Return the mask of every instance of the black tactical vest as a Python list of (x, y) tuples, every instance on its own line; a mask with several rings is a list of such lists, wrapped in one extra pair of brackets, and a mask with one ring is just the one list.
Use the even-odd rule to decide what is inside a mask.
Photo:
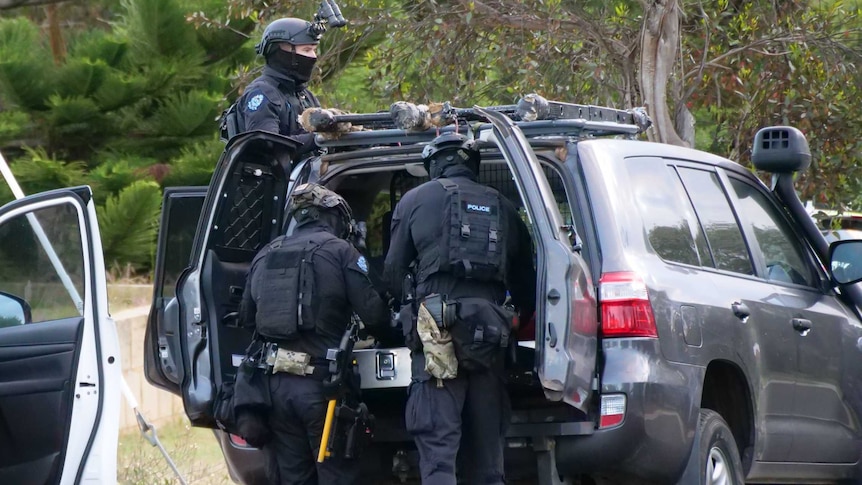
[(459, 185), (450, 179), (437, 178), (446, 191), (441, 238), (436, 255), (432, 254), (420, 259), (420, 269), (422, 274), (429, 275), (439, 272), (448, 272), (459, 278), (470, 279), (487, 282), (504, 282), (506, 267), (505, 242), (501, 240), (501, 235), (506, 234), (505, 219), (501, 213), (500, 196), (494, 189), (477, 184)]
[(255, 270), (253, 285), (256, 291), (254, 295), (257, 311), (255, 318), (258, 332), (265, 337), (281, 340), (290, 340), (298, 338), (301, 332), (314, 330), (316, 325), (314, 311), (315, 276), (313, 266), (313, 255), (325, 241), (336, 237), (328, 233), (320, 232), (307, 237), (295, 238), (282, 236), (270, 243), (271, 251), (258, 263), (262, 268)]

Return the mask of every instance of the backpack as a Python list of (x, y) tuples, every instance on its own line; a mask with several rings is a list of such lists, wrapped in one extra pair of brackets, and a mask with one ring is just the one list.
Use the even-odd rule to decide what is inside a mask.
[(441, 184), (446, 191), (444, 218), (436, 271), (449, 272), (460, 278), (491, 282), (503, 282), (506, 274), (506, 265), (505, 242), (500, 239), (506, 230), (499, 193), (492, 188), (476, 184), (461, 186), (449, 179), (440, 178), (436, 181)]
[(257, 329), (260, 334), (271, 339), (291, 340), (299, 337), (299, 332), (313, 330), (316, 325), (314, 311), (314, 292), (316, 285), (313, 263), (314, 254), (328, 238), (319, 238), (302, 240), (288, 239), (283, 237), (270, 244), (271, 250), (259, 264), (263, 266), (255, 276), (255, 284), (259, 290), (256, 296), (257, 312), (255, 320)]

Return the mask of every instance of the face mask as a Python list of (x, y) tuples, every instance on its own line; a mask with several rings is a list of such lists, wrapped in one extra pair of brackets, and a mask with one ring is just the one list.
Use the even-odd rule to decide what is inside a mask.
[(292, 52), (288, 52), (278, 49), (268, 57), (267, 62), (270, 66), (279, 72), (291, 78), (298, 83), (307, 83), (311, 78), (316, 61), (316, 58), (308, 57)]

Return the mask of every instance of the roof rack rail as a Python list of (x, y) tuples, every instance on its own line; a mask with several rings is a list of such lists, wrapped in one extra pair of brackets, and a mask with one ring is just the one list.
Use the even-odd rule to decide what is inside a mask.
[[(317, 142), (320, 147), (335, 148), (420, 143), (427, 142), (442, 133), (454, 131), (465, 133), (469, 128), (477, 132), (490, 129), (490, 125), (477, 108), (457, 108), (448, 103), (434, 103), (429, 106), (397, 101), (391, 105), (388, 112), (357, 114), (345, 114), (332, 110), (311, 107), (302, 114), (300, 121), (307, 131), (317, 133)], [(522, 97), (517, 104), (486, 107), (480, 109), (502, 113), (514, 121), (527, 137), (570, 136), (603, 136), (620, 135), (633, 136), (644, 132), (652, 123), (644, 108), (625, 110), (598, 106), (573, 104), (547, 100), (534, 94)]]

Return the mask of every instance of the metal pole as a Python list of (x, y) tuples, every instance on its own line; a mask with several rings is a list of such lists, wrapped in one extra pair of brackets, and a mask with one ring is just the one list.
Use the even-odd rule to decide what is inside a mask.
[[(27, 213), (26, 216), (36, 236), (47, 255), (54, 268), (81, 315), (83, 315), (83, 302), (71, 279), (62, 264), (47, 236), (41, 224), (33, 213)], [(1, 153), (0, 156), (0, 170), (17, 201), (25, 196), (7, 163)]]

